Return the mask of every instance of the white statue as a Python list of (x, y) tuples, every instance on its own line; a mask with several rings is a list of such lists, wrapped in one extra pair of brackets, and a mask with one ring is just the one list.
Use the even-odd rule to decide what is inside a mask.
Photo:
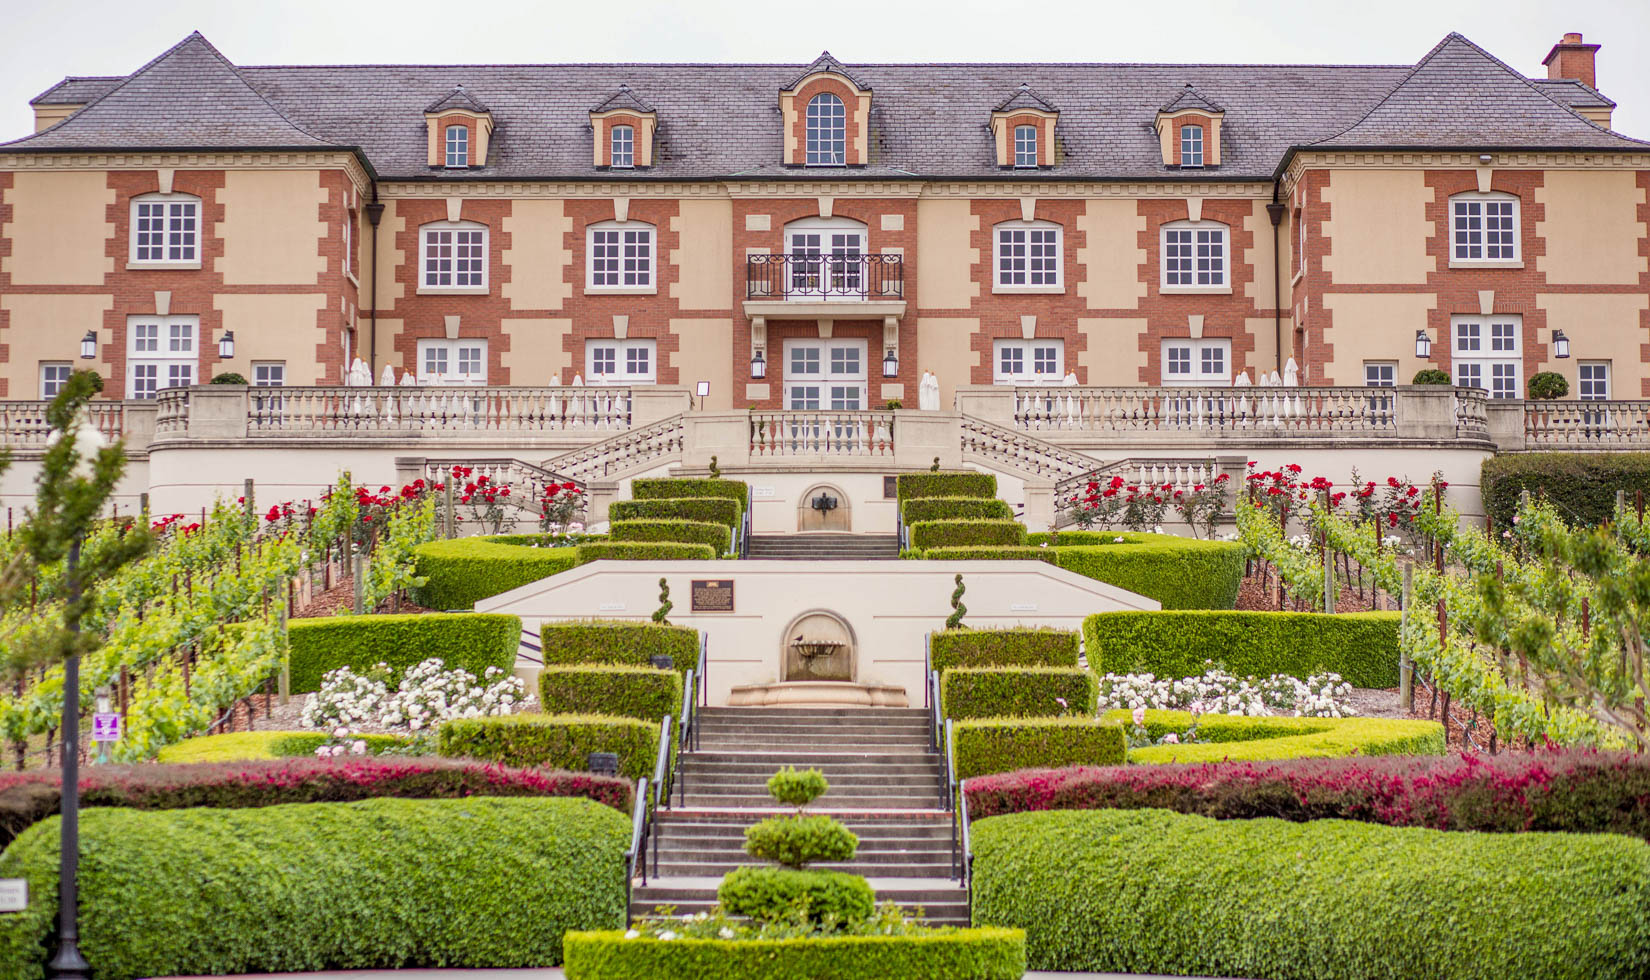
[(1063, 386), (1077, 386), (1079, 383), (1077, 376), (1074, 372), (1069, 372), (1064, 378), (1062, 382)]
[(1284, 370), (1283, 381), (1284, 386), (1291, 387), (1296, 387), (1299, 383), (1300, 368), (1294, 358), (1291, 357), (1287, 359)]
[(559, 372), (552, 375), (549, 381), (549, 387), (559, 387), (561, 383)]
[(938, 411), (940, 407), (940, 392), (937, 377), (931, 372), (925, 370), (919, 383), (918, 398), (918, 406), (920, 410), (929, 411)]
[(385, 364), (380, 380), (380, 386), (388, 387), (396, 384), (395, 374), (392, 366)]

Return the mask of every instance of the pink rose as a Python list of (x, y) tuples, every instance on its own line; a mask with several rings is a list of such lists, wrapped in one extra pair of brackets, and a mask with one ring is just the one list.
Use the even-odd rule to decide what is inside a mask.
[(1133, 710), (1133, 723), (1138, 726), (1144, 724), (1146, 709), (1143, 707), (1138, 707)]
[(1177, 734), (1173, 733), (1169, 733), (1164, 737), (1163, 742), (1166, 744), (1179, 744), (1179, 739)]

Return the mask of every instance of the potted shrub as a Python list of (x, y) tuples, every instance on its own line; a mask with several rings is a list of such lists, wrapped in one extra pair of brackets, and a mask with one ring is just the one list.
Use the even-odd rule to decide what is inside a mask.
[(1435, 368), (1419, 370), (1413, 378), (1411, 383), (1415, 385), (1451, 385), (1451, 380), (1448, 372)]

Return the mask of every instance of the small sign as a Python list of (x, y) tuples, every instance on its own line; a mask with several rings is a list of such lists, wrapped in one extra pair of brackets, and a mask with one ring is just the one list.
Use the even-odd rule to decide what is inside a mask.
[(1011, 611), (1022, 612), (1037, 611), (1039, 607), (1037, 603), (1011, 603)]
[(734, 612), (734, 584), (732, 580), (691, 580), (691, 611), (696, 612)]
[(121, 718), (118, 713), (110, 712), (98, 712), (93, 715), (92, 741), (96, 743), (115, 742), (119, 741), (121, 736)]
[(883, 478), (883, 499), (897, 499), (897, 476), (885, 475)]
[(618, 611), (623, 611), (627, 609), (626, 603), (622, 602), (604, 602), (599, 605), (599, 611), (605, 612)]
[(752, 497), (757, 498), (767, 499), (774, 497), (776, 492), (774, 486), (768, 486), (754, 485), (751, 487)]
[(28, 906), (28, 884), (26, 879), (0, 879), (0, 913), (10, 913), (26, 911)]

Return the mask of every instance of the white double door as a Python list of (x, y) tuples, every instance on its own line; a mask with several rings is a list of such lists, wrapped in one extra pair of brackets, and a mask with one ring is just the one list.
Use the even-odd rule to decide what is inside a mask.
[(867, 407), (867, 342), (862, 339), (794, 339), (785, 342), (784, 407), (789, 410), (821, 410), (844, 411), (860, 410)]

